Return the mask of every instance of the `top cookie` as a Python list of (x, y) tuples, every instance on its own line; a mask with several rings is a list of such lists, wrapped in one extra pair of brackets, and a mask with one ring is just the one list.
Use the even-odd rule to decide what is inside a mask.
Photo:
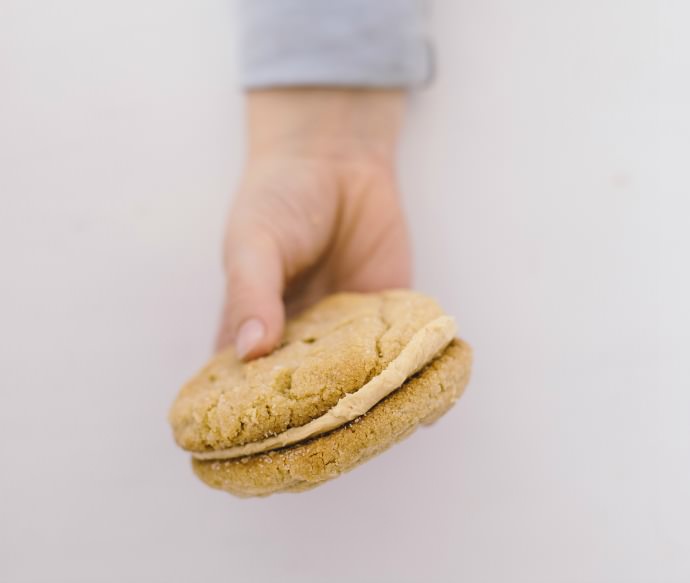
[(406, 289), (373, 294), (344, 293), (329, 297), (287, 323), (283, 344), (270, 355), (248, 363), (239, 362), (231, 347), (220, 353), (182, 389), (171, 410), (170, 419), (176, 440), (181, 447), (196, 452), (222, 449), (262, 440), (291, 428), (301, 426), (324, 414), (345, 395), (356, 391), (385, 368), (399, 354), (415, 333), (444, 313), (437, 303), (425, 296)]

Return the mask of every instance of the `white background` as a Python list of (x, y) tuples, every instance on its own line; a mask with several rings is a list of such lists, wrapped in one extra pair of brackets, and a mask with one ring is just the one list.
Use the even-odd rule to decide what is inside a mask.
[(165, 419), (176, 390), (208, 357), (221, 297), (220, 242), (225, 210), (241, 164), (241, 99), (235, 79), (232, 0), (123, 0), (115, 2), (2, 0), (0, 12), (0, 582), (331, 582), (690, 582), (690, 332), (688, 254), (690, 95), (690, 4), (681, 0), (468, 0), (436, 3), (434, 22), (440, 74), (434, 88), (413, 98), (401, 159), (402, 182), (416, 245), (417, 287), (438, 296), (476, 350), (476, 372), (466, 395), (442, 421), (356, 471), (310, 493), (243, 501), (206, 488), (191, 473), (187, 457), (174, 447)]

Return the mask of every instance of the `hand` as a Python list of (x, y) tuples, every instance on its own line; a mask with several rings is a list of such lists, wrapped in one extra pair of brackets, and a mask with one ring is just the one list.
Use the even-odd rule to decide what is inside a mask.
[(304, 309), (326, 294), (337, 291), (373, 291), (410, 285), (411, 265), (408, 236), (396, 184), (394, 168), (395, 148), (403, 111), (403, 95), (397, 91), (330, 89), (285, 89), (250, 92), (248, 99), (248, 162), (229, 217), (225, 247), (227, 296), (216, 348), (234, 342), (239, 358), (250, 359), (269, 353), (282, 338), (285, 316)]

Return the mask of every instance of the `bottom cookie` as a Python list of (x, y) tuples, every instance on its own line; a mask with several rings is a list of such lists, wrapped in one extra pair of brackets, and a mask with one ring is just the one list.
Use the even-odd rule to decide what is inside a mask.
[(465, 343), (457, 338), (435, 359), (367, 413), (344, 426), (302, 443), (265, 453), (229, 460), (193, 460), (193, 468), (198, 477), (208, 485), (243, 497), (268, 495), (279, 492), (297, 492), (312, 488), (345, 472), (376, 455), (413, 432), (418, 425), (431, 423), (444, 414), (461, 394), (469, 379), (471, 364), (471, 348)]

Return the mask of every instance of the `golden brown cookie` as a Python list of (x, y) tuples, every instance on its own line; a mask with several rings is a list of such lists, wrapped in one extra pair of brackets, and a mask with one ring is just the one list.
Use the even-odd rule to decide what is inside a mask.
[(344, 472), (381, 451), (413, 431), (417, 425), (438, 417), (450, 407), (467, 383), (472, 353), (467, 345), (454, 339), (455, 325), (433, 300), (412, 291), (395, 290), (378, 294), (339, 294), (329, 297), (287, 324), (283, 345), (270, 355), (245, 364), (238, 361), (231, 348), (221, 353), (182, 389), (169, 415), (177, 443), (194, 454), (194, 471), (208, 484), (242, 496), (265, 495), (275, 492), (305, 490)]
[(461, 394), (468, 381), (471, 361), (471, 350), (467, 344), (456, 339), (437, 359), (378, 404), (366, 414), (340, 428), (302, 443), (265, 453), (228, 460), (193, 460), (194, 472), (209, 486), (241, 496), (264, 496), (275, 492), (300, 491), (314, 487), (347, 471), (388, 448), (414, 431), (418, 425), (431, 423), (447, 411)]

